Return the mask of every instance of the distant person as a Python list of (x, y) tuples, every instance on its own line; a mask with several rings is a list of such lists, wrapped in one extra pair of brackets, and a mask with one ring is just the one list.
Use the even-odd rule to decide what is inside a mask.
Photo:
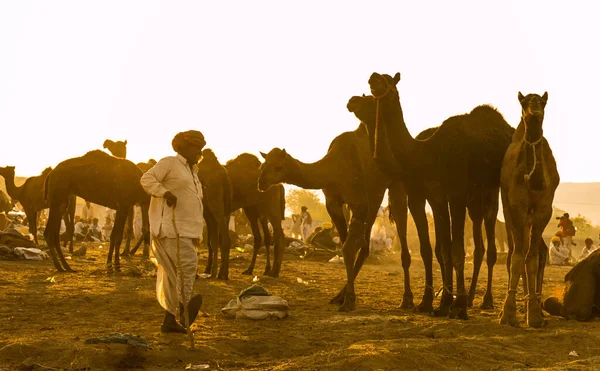
[(291, 236), (294, 238), (298, 239), (302, 239), (302, 220), (300, 214), (294, 214), (292, 215), (292, 219)]
[(573, 236), (575, 236), (576, 232), (575, 228), (571, 219), (569, 219), (569, 213), (564, 213), (562, 217), (556, 217), (560, 222), (556, 225), (561, 229), (563, 242), (566, 247), (570, 250), (572, 245), (575, 246), (577, 245), (572, 240)]
[(95, 216), (95, 211), (93, 206), (89, 201), (85, 201), (85, 204), (82, 209), (82, 219), (83, 219), (85, 223), (90, 224), (92, 220)]
[(74, 235), (73, 237), (76, 242), (82, 242), (86, 240), (87, 240), (88, 231), (88, 227), (86, 223), (85, 224), (82, 217), (74, 226)]
[(302, 206), (301, 209), (301, 229), (304, 242), (305, 241), (306, 241), (311, 233), (312, 227), (312, 218), (306, 206)]
[(310, 241), (310, 243), (312, 246), (324, 248), (330, 250), (336, 250), (337, 245), (334, 241), (333, 230), (333, 224), (329, 222), (326, 222), (321, 225), (321, 230), (314, 235)]
[(584, 259), (597, 249), (597, 247), (593, 244), (593, 240), (590, 238), (586, 238), (584, 242), (586, 244), (585, 245), (582, 250), (579, 260), (580, 262)]
[(111, 209), (107, 208), (106, 211), (105, 220), (104, 224), (102, 228), (103, 237), (104, 241), (110, 241), (110, 236), (112, 231), (113, 225), (113, 213)]
[(550, 265), (568, 265), (569, 255), (570, 254), (569, 250), (560, 243), (560, 239), (557, 235), (551, 238), (551, 244), (549, 253), (550, 259)]
[[(150, 232), (153, 240), (152, 251), (158, 263), (156, 291), (158, 302), (166, 310), (161, 332), (186, 333), (183, 310), (185, 301), (188, 301), (188, 327), (196, 318), (202, 302), (202, 295), (192, 297), (194, 281), (196, 277), (198, 259), (193, 240), (202, 238), (204, 219), (203, 220), (202, 185), (197, 175), (197, 164), (202, 154), (202, 150), (206, 143), (202, 132), (191, 130), (179, 133), (172, 139), (172, 146), (177, 155), (163, 158), (142, 176), (140, 182), (145, 191), (152, 196), (149, 211)], [(179, 314), (180, 324), (175, 318)], [(178, 249), (180, 259), (176, 258)]]

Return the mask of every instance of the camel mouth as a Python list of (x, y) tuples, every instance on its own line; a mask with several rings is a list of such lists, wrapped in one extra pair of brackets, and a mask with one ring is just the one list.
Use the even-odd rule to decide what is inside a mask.
[(348, 111), (353, 113), (357, 111), (359, 106), (360, 97), (358, 96), (354, 96), (350, 98), (347, 104), (347, 107)]

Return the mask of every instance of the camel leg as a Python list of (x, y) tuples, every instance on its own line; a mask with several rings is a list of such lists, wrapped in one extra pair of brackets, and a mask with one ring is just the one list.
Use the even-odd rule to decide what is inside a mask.
[(52, 207), (49, 211), (49, 215), (44, 235), (47, 244), (55, 267), (59, 272), (64, 272), (64, 270), (58, 259), (56, 250), (60, 248), (60, 240), (58, 246), (55, 245), (56, 241), (55, 235), (59, 235), (60, 227), (60, 210), (56, 207)]
[(485, 252), (482, 231), (482, 225), (483, 219), (479, 212), (482, 211), (472, 212), (470, 208), (469, 212), (472, 222), (472, 229), (474, 244), (474, 255), (472, 279), (468, 295), (468, 305), (470, 308), (473, 304), (478, 278), (483, 260), (483, 256)]
[[(364, 219), (359, 216), (360, 214), (364, 215), (364, 213), (352, 213), (354, 214), (351, 221), (348, 238), (342, 248), (343, 252), (344, 262), (346, 269), (347, 277), (347, 281), (343, 304), (340, 306), (339, 311), (348, 312), (356, 310), (356, 297), (354, 288), (355, 272), (355, 268), (354, 266), (357, 259), (357, 254), (361, 247), (366, 250), (363, 253), (363, 263), (366, 258), (365, 254), (368, 255), (368, 244), (365, 248), (365, 226)], [(359, 273), (357, 269), (356, 274)]]
[(529, 243), (529, 248), (526, 254), (525, 260), (526, 270), (526, 277), (528, 292), (527, 322), (530, 327), (539, 328), (544, 326), (548, 323), (543, 319), (538, 290), (537, 283), (539, 264), (539, 242), (541, 239), (544, 226), (534, 222), (531, 229), (531, 235)]
[(389, 187), (389, 201), (390, 213), (394, 218), (398, 236), (401, 247), (401, 258), (404, 277), (404, 291), (401, 305), (400, 307), (404, 309), (411, 309), (415, 307), (413, 299), (413, 294), (411, 289), (410, 276), (411, 257), (407, 242), (407, 235), (408, 203), (407, 196), (402, 183), (392, 183)]
[[(485, 224), (487, 241), (488, 242), (486, 263), (488, 269), (487, 286), (483, 301), (480, 307), (481, 309), (488, 310), (494, 309), (492, 285), (493, 281), (493, 271), (497, 258), (497, 251), (495, 241), (495, 225), (497, 218), (497, 201), (496, 204), (496, 213), (487, 213), (484, 220)], [(498, 198), (496, 192), (496, 201)]]
[(450, 224), (450, 217), (448, 211), (448, 204), (443, 202), (431, 205), (433, 210), (436, 236), (436, 246), (438, 243), (441, 247), (441, 252), (443, 263), (442, 273), (443, 283), (443, 291), (441, 300), (439, 306), (433, 312), (435, 317), (444, 317), (449, 316), (453, 300), (453, 273), (451, 241)]
[(133, 225), (134, 211), (134, 207), (130, 207), (132, 208), (128, 211), (127, 224), (126, 243), (125, 248), (122, 254), (124, 256), (129, 256), (130, 254), (130, 245), (133, 234)]
[(230, 240), (228, 224), (229, 215), (227, 215), (219, 218), (220, 221), (217, 222), (218, 233), (219, 239), (219, 243), (221, 255), (221, 262), (217, 278), (223, 280), (228, 280), (229, 264), (229, 257), (231, 246), (231, 240)]
[(207, 229), (207, 233), (208, 259), (204, 274), (210, 274), (210, 278), (216, 278), (218, 270), (218, 250), (219, 234), (216, 220), (211, 212), (205, 212), (204, 215)]
[(271, 222), (273, 227), (274, 235), (274, 260), (273, 267), (271, 271), (268, 275), (273, 277), (277, 277), (279, 276), (282, 264), (285, 246), (284, 234), (283, 229), (281, 226), (282, 215), (277, 215)]
[(330, 217), (338, 232), (340, 236), (340, 240), (342, 244), (345, 243), (348, 234), (346, 221), (343, 214), (343, 203), (339, 200), (335, 199), (331, 198), (326, 198), (326, 208)]
[(29, 209), (25, 209), (25, 213), (28, 221), (29, 232), (33, 235), (34, 241), (36, 245), (38, 244), (37, 233), (37, 226), (38, 212), (35, 210)]
[(451, 318), (468, 319), (467, 306), (468, 308), (468, 296), (465, 289), (464, 268), (465, 261), (464, 238), (464, 227), (466, 215), (467, 193), (453, 196), (450, 202), (452, 237), (451, 243), (452, 265), (456, 273), (456, 297), (452, 305), (452, 309), (450, 315)]
[(69, 252), (71, 253), (73, 252), (74, 238), (74, 226), (75, 222), (74, 221), (76, 209), (76, 196), (71, 196), (68, 201), (67, 210), (63, 215), (65, 215), (67, 219), (65, 221), (66, 228), (67, 238), (69, 242)]
[[(430, 313), (433, 311), (433, 301), (434, 297), (433, 288), (433, 271), (432, 262), (433, 256), (429, 234), (429, 230), (425, 207), (426, 200), (423, 194), (413, 191), (409, 193), (408, 202), (408, 206), (416, 226), (419, 239), (420, 249), (420, 253), (425, 269), (425, 285), (424, 292), (421, 303), (415, 307), (415, 311), (419, 312)], [(438, 239), (436, 236), (436, 247), (438, 244)]]
[(271, 238), (268, 226), (268, 222), (267, 218), (263, 217), (259, 218), (260, 223), (263, 231), (264, 240), (266, 252), (266, 263), (265, 270), (262, 275), (267, 275), (271, 273), (270, 247), (271, 245)]
[[(516, 315), (517, 311), (516, 293), (521, 276), (524, 275), (524, 265), (525, 261), (524, 252), (524, 247), (529, 230), (524, 227), (518, 228), (517, 226), (524, 226), (525, 222), (524, 218), (514, 219), (512, 215), (508, 216), (511, 212), (505, 211), (505, 215), (507, 230), (513, 237), (514, 243), (514, 250), (510, 252), (510, 241), (509, 244), (510, 268), (509, 281), (509, 287), (507, 295), (505, 299), (500, 321), (501, 324), (508, 324), (512, 326), (519, 326), (519, 322)], [(509, 203), (504, 203), (505, 210)], [(509, 224), (511, 228), (510, 231), (508, 230)], [(512, 221), (509, 223), (509, 217)]]
[(250, 207), (246, 208), (243, 208), (249, 221), (254, 238), (254, 243), (253, 254), (252, 259), (250, 265), (246, 271), (242, 272), (242, 274), (247, 275), (252, 275), (255, 266), (256, 260), (257, 255), (261, 245), (262, 240), (258, 224), (258, 210), (254, 207)]
[(142, 237), (144, 241), (143, 258), (149, 259), (150, 254), (150, 230), (148, 210), (148, 206), (144, 205), (142, 208)]
[(111, 256), (110, 251), (114, 252), (114, 268), (116, 272), (120, 271), (120, 245), (122, 241), (124, 229), (127, 217), (128, 208), (125, 209), (119, 208), (116, 213), (114, 226), (111, 235), (111, 239), (110, 243), (111, 245), (109, 253), (109, 259), (106, 265), (110, 267), (111, 260)]

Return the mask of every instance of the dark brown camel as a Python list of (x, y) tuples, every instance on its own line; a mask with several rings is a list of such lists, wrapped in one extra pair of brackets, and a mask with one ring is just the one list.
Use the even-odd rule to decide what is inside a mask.
[(600, 314), (600, 251), (595, 251), (586, 258), (573, 267), (566, 275), (564, 280), (565, 284), (562, 300), (555, 297), (549, 297), (543, 303), (543, 309), (552, 315), (561, 316), (567, 319), (572, 319), (580, 321), (587, 321)]
[[(303, 163), (287, 154), (285, 150), (274, 148), (267, 154), (262, 154), (265, 159), (259, 180), (259, 189), (266, 190), (271, 186), (282, 182), (295, 185), (307, 189), (322, 189), (326, 199), (326, 208), (336, 228), (339, 232), (342, 243), (348, 283), (330, 303), (340, 305), (339, 311), (355, 311), (355, 297), (353, 291), (348, 292), (348, 285), (352, 285), (369, 254), (370, 236), (372, 227), (386, 190), (389, 189), (390, 210), (396, 221), (396, 225), (402, 248), (402, 262), (405, 280), (404, 294), (401, 306), (406, 309), (414, 307), (410, 281), (409, 270), (411, 259), (406, 240), (407, 206), (406, 196), (402, 183), (393, 181), (379, 170), (371, 155), (368, 136), (363, 124), (354, 131), (343, 133), (335, 138), (330, 145), (327, 154), (320, 160), (314, 163)], [(344, 204), (349, 206), (352, 216), (348, 227), (343, 211)]]
[[(128, 214), (127, 223), (127, 229), (125, 230), (126, 244), (122, 256), (126, 256), (133, 255), (137, 250), (141, 244), (142, 240), (149, 241), (149, 231), (143, 231), (143, 236), (136, 244), (133, 250), (130, 250), (131, 239), (133, 235), (133, 222), (134, 212), (132, 208)], [(126, 159), (127, 149), (127, 140), (123, 141), (115, 141), (108, 139), (106, 139), (103, 144), (103, 148), (107, 149), (112, 155), (118, 158)], [(145, 173), (149, 168), (149, 163), (137, 163), (138, 167)], [(143, 254), (144, 257), (148, 257), (150, 252), (145, 250)], [(156, 160), (150, 160), (155, 164)]]
[(72, 195), (76, 195), (96, 204), (116, 210), (115, 222), (110, 239), (110, 247), (107, 262), (108, 267), (112, 267), (112, 256), (114, 251), (115, 257), (114, 267), (118, 271), (120, 267), (119, 256), (120, 244), (122, 240), (124, 227), (128, 212), (138, 203), (142, 208), (144, 230), (148, 230), (148, 210), (150, 198), (143, 189), (140, 183), (142, 172), (135, 164), (127, 160), (114, 157), (97, 150), (86, 153), (84, 156), (69, 159), (60, 163), (48, 175), (44, 186), (45, 190), (44, 194), (50, 208), (48, 221), (44, 236), (49, 247), (54, 264), (57, 270), (61, 271), (65, 270), (72, 271), (65, 259), (59, 246), (60, 215), (64, 212)]
[[(214, 152), (210, 149), (204, 149), (202, 159), (198, 166), (198, 176), (202, 184), (203, 190), (203, 198), (204, 214), (207, 230), (207, 243), (209, 250), (209, 255), (205, 273), (211, 274), (211, 278), (228, 279), (228, 271), (229, 253), (231, 246), (231, 242), (229, 232), (229, 216), (232, 212), (233, 188), (226, 168), (220, 164)], [(217, 265), (219, 248), (221, 252), (221, 266), (217, 275), (218, 263)]]
[(539, 297), (542, 283), (544, 262), (540, 263), (540, 243), (543, 231), (552, 216), (552, 204), (560, 179), (551, 149), (547, 141), (543, 136), (543, 127), (544, 112), (548, 97), (547, 91), (543, 96), (531, 93), (524, 97), (519, 91), (518, 98), (522, 108), (522, 117), (502, 164), (501, 186), (503, 207), (509, 238), (513, 239), (514, 251), (509, 251), (510, 264), (509, 287), (500, 322), (518, 327), (516, 299), (516, 292), (519, 280), (523, 277), (527, 295), (527, 322), (529, 326), (537, 328), (544, 326), (547, 322), (543, 319)]
[[(468, 114), (449, 117), (428, 140), (417, 140), (412, 138), (405, 124), (396, 86), (400, 79), (399, 73), (393, 77), (374, 73), (368, 81), (373, 97), (353, 97), (348, 106), (363, 122), (367, 121), (369, 135), (377, 162), (386, 173), (397, 174), (404, 180), (411, 211), (424, 208), (425, 200), (429, 201), (435, 218), (436, 242), (440, 244), (444, 293), (439, 307), (433, 313), (438, 316), (449, 315), (454, 318), (468, 319), (467, 309), (469, 298), (464, 285), (464, 225), (469, 196), (474, 194), (476, 189), (491, 190), (499, 186), (501, 162), (512, 135), (512, 129), (497, 110), (489, 106), (478, 106)], [(355, 107), (357, 100), (373, 107), (367, 120), (358, 115)], [(427, 236), (427, 220), (415, 220), (420, 237)], [(432, 273), (426, 262), (426, 285), (432, 290)], [(420, 239), (422, 255), (431, 249), (428, 238), (424, 241)], [(453, 269), (457, 276), (456, 293), (453, 289)]]
[[(232, 210), (243, 209), (250, 223), (254, 239), (253, 257), (249, 267), (243, 274), (252, 275), (259, 249), (262, 245), (262, 241), (259, 226), (259, 221), (262, 228), (267, 260), (264, 274), (273, 277), (278, 277), (280, 272), (285, 244), (283, 230), (281, 224), (285, 217), (285, 191), (282, 185), (272, 188), (265, 192), (259, 191), (257, 186), (260, 173), (261, 161), (255, 156), (247, 153), (243, 153), (225, 164), (233, 189)], [(270, 261), (270, 253), (271, 237), (268, 227), (269, 222), (273, 228), (274, 246), (274, 258), (272, 267)]]
[[(34, 242), (38, 245), (37, 231), (38, 215), (40, 211), (49, 207), (47, 203), (44, 199), (44, 183), (52, 168), (47, 168), (38, 176), (30, 177), (18, 188), (15, 183), (15, 167), (9, 166), (0, 168), (0, 175), (4, 177), (7, 190), (13, 201), (19, 201), (22, 205), (28, 221), (28, 229), (34, 238)], [(69, 251), (73, 253), (73, 246), (74, 218), (76, 206), (76, 199), (74, 196), (70, 198), (68, 207), (63, 216), (65, 222), (67, 239), (69, 242)]]

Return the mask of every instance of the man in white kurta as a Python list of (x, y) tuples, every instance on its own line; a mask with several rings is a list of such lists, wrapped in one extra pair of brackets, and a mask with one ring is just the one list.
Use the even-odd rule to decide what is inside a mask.
[[(150, 230), (152, 237), (152, 251), (158, 262), (157, 281), (157, 298), (162, 307), (166, 310), (164, 323), (161, 327), (162, 332), (185, 332), (185, 328), (176, 322), (175, 316), (179, 313), (181, 322), (183, 322), (183, 301), (188, 302), (189, 325), (195, 320), (201, 304), (201, 295), (191, 297), (197, 270), (197, 256), (192, 240), (202, 237), (203, 223), (202, 186), (198, 178), (196, 165), (200, 158), (202, 149), (205, 144), (203, 135), (197, 131), (188, 131), (177, 134), (172, 144), (177, 156), (163, 158), (142, 176), (141, 183), (146, 192), (152, 196), (149, 211)], [(179, 240), (181, 267), (183, 273), (183, 284), (180, 279), (180, 273), (177, 268), (177, 240)], [(184, 298), (181, 294), (182, 283), (184, 290)], [(173, 223), (173, 207), (174, 209), (175, 227)]]

